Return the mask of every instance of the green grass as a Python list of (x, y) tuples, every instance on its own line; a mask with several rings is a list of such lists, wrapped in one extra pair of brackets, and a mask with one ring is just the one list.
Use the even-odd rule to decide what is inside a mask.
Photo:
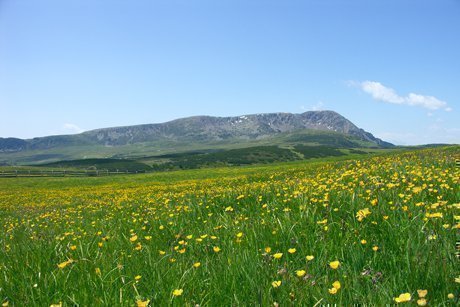
[[(0, 300), (14, 306), (47, 306), (61, 302), (66, 306), (122, 305), (134, 306), (137, 300), (150, 300), (151, 305), (204, 306), (291, 305), (312, 306), (317, 303), (347, 306), (354, 304), (386, 305), (394, 303), (394, 298), (405, 292), (412, 294), (411, 305), (417, 304), (417, 290), (426, 289), (428, 304), (434, 306), (454, 306), (458, 304), (459, 287), (455, 280), (460, 274), (460, 265), (455, 256), (455, 243), (458, 237), (458, 224), (460, 193), (458, 188), (459, 170), (454, 167), (460, 151), (458, 147), (389, 153), (378, 156), (356, 154), (357, 160), (343, 155), (330, 161), (316, 160), (241, 167), (204, 169), (97, 178), (0, 178)], [(357, 212), (367, 207), (371, 213), (359, 222)], [(340, 281), (341, 287), (336, 294), (328, 293), (334, 281)], [(342, 265), (336, 270), (330, 268), (328, 263), (338, 259)], [(60, 270), (57, 265), (69, 259), (74, 261)], [(172, 291), (183, 288), (182, 296), (174, 297)], [(299, 269), (307, 272), (303, 278), (295, 276)], [(280, 280), (282, 285), (274, 289), (271, 282)], [(284, 253), (280, 259), (273, 258), (277, 252)], [(314, 255), (314, 260), (306, 261), (308, 255)], [(442, 217), (429, 217), (438, 212)], [(287, 252), (295, 247), (296, 253)], [(200, 261), (201, 267), (192, 266)], [(447, 298), (451, 292), (455, 299)]]
[(39, 165), (42, 167), (48, 168), (67, 169), (69, 168), (74, 169), (92, 169), (114, 171), (148, 171), (153, 169), (151, 167), (143, 163), (137, 161), (126, 159), (83, 159), (79, 160), (62, 161)]

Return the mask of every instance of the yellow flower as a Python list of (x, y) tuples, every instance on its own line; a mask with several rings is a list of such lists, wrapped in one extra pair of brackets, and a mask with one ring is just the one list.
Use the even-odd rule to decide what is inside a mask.
[(139, 307), (147, 307), (149, 304), (150, 300), (143, 301), (141, 300), (137, 300), (136, 302), (136, 306)]
[(456, 283), (460, 283), (460, 276), (458, 277), (456, 277), (455, 280)]
[(56, 304), (51, 304), (50, 307), (62, 307), (62, 302), (60, 302)]
[(74, 260), (70, 259), (68, 260), (63, 262), (59, 264), (58, 263), (58, 268), (61, 269), (65, 268), (68, 265), (74, 262), (72, 261)]
[(236, 236), (237, 238), (241, 238), (243, 235), (243, 233), (241, 232), (237, 233)]
[(101, 275), (101, 271), (100, 268), (97, 267), (96, 269), (95, 267), (95, 271), (96, 275), (100, 276)]
[(372, 248), (373, 252), (374, 250), (375, 252), (379, 250), (379, 247), (377, 246), (373, 246)]
[(183, 292), (183, 289), (175, 289), (172, 294), (177, 297), (177, 296), (181, 296)]
[(442, 218), (443, 216), (443, 214), (439, 212), (434, 212), (436, 213), (426, 213), (425, 217), (426, 216), (428, 218)]
[(371, 213), (368, 208), (364, 208), (364, 209), (359, 210), (356, 215), (357, 218), (360, 222), (369, 215), (371, 214)]
[(428, 291), (426, 290), (417, 290), (417, 291), (419, 298), (424, 298), (427, 294)]
[(221, 251), (221, 250), (218, 246), (214, 246), (213, 249), (213, 251), (217, 253)]
[(9, 306), (9, 301), (6, 301), (2, 303), (2, 307), (6, 307)]
[(341, 283), (338, 281), (336, 281), (331, 285), (338, 290), (341, 288)]
[(135, 277), (136, 282), (137, 281), (141, 279), (141, 277), (142, 276), (138, 275), (136, 276)]
[(455, 297), (453, 293), (449, 293), (448, 296), (449, 299), (454, 299)]
[(296, 252), (296, 249), (295, 248), (292, 248), (288, 249), (288, 251), (291, 255), (292, 254)]
[(425, 298), (422, 298), (418, 300), (417, 301), (418, 306), (426, 306), (427, 302)]
[(330, 294), (336, 294), (338, 290), (337, 289), (333, 287), (334, 288), (328, 289), (328, 290)]
[(283, 253), (276, 253), (272, 256), (276, 259), (280, 259), (283, 255)]
[(201, 263), (199, 262), (197, 262), (192, 265), (196, 268), (197, 268), (201, 266)]
[(362, 239), (361, 241), (361, 245), (362, 243), (363, 245), (367, 243), (368, 242), (364, 239)]
[(130, 239), (131, 242), (135, 242), (138, 238), (137, 235), (133, 235)]
[(76, 245), (72, 245), (71, 247), (70, 245), (70, 249), (73, 251), (77, 249), (77, 246)]
[(336, 269), (340, 266), (340, 262), (337, 260), (335, 261), (333, 261), (329, 263), (330, 268), (335, 269)]
[(272, 284), (273, 287), (276, 288), (280, 286), (282, 282), (283, 281), (279, 280), (277, 281), (273, 281)]
[(395, 302), (399, 303), (406, 302), (407, 302), (411, 300), (411, 294), (409, 293), (402, 293), (404, 294), (400, 294), (399, 297), (394, 298)]
[(265, 247), (265, 251), (266, 253), (270, 253), (271, 252), (271, 248), (269, 247)]
[(306, 272), (305, 270), (297, 270), (296, 273), (297, 276), (300, 277), (301, 277), (305, 276)]
[(145, 240), (149, 241), (150, 240), (152, 239), (152, 236), (145, 236), (145, 238), (144, 236)]
[(306, 260), (309, 261), (313, 260), (314, 258), (314, 256), (312, 255), (308, 255), (307, 257), (306, 255)]
[(159, 250), (159, 254), (161, 255), (165, 255), (167, 253), (165, 251)]

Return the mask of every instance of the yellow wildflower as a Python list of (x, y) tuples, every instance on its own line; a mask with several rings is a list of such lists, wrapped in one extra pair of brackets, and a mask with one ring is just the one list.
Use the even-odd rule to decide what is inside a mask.
[(419, 298), (424, 298), (427, 294), (428, 291), (426, 290), (417, 290), (417, 291)]
[(434, 212), (436, 213), (426, 213), (425, 217), (426, 216), (428, 218), (442, 218), (443, 216), (443, 214), (439, 212)]
[(313, 260), (314, 258), (314, 256), (312, 255), (308, 255), (307, 257), (306, 255), (306, 260), (309, 261)]
[(143, 301), (141, 300), (137, 300), (136, 302), (136, 306), (139, 307), (147, 307), (149, 305), (150, 301), (150, 300)]
[(331, 285), (338, 290), (341, 288), (341, 283), (338, 281), (336, 281)]
[(59, 264), (58, 263), (58, 268), (61, 269), (65, 268), (68, 265), (74, 262), (72, 259), (70, 259), (68, 260), (63, 262)]
[(288, 249), (288, 251), (290, 254), (294, 254), (296, 251), (296, 249), (295, 248), (292, 248)]
[(279, 280), (277, 281), (273, 281), (272, 284), (273, 287), (276, 288), (280, 286), (282, 282), (283, 281)]
[(328, 220), (327, 219), (323, 219), (325, 220), (317, 221), (317, 225), (318, 224), (322, 225), (320, 224), (326, 224)]
[(422, 298), (417, 300), (417, 305), (420, 306), (426, 306), (427, 304), (427, 302), (425, 298)]
[(297, 270), (296, 273), (297, 276), (300, 277), (301, 277), (305, 276), (306, 272), (305, 270)]
[(276, 259), (280, 259), (283, 255), (283, 253), (276, 253), (272, 256)]
[(330, 268), (335, 269), (336, 269), (340, 266), (340, 262), (337, 260), (335, 261), (333, 261), (329, 263)]
[(364, 208), (364, 209), (359, 210), (356, 215), (357, 218), (360, 222), (369, 215), (371, 214), (371, 213), (368, 208)]
[(178, 297), (176, 296), (181, 296), (183, 292), (183, 289), (174, 289), (172, 295)]
[(406, 302), (407, 302), (411, 300), (411, 294), (409, 293), (402, 293), (404, 294), (400, 294), (399, 297), (394, 298), (395, 302), (399, 303)]
[(330, 289), (328, 289), (328, 290), (330, 294), (336, 294), (338, 290), (334, 287)]

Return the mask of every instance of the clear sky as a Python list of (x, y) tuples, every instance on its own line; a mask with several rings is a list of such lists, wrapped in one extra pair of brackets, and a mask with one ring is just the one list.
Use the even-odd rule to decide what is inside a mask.
[(193, 115), (229, 116), (258, 113), (281, 112), (299, 113), (309, 110), (327, 109), (337, 111), (360, 127), (385, 140), (399, 144), (418, 144), (438, 142), (460, 143), (460, 0), (454, 0), (318, 0), (314, 1), (202, 0), (127, 1), (107, 0), (0, 0), (0, 137), (28, 138), (56, 134), (68, 134), (97, 128), (160, 122)]

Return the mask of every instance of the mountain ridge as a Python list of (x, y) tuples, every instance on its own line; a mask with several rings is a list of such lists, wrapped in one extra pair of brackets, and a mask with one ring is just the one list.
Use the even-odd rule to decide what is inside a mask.
[[(306, 132), (310, 134), (321, 133), (340, 134), (379, 148), (385, 148), (395, 146), (376, 137), (370, 133), (360, 128), (338, 113), (333, 111), (309, 111), (302, 113), (268, 113), (223, 117), (207, 116), (203, 115), (181, 118), (161, 123), (146, 124), (94, 129), (77, 134), (48, 136), (29, 139), (9, 138), (0, 138), (0, 151), (1, 155), (28, 154), (33, 156), (34, 150), (46, 155), (53, 151), (65, 150), (69, 151), (73, 148), (93, 148), (113, 148), (115, 155), (118, 148), (127, 150), (131, 147), (140, 146), (144, 149), (150, 147), (160, 148), (165, 147), (172, 149), (177, 146), (184, 147), (188, 144), (223, 144), (230, 143), (267, 141), (291, 133)], [(134, 148), (130, 154), (134, 154)]]

